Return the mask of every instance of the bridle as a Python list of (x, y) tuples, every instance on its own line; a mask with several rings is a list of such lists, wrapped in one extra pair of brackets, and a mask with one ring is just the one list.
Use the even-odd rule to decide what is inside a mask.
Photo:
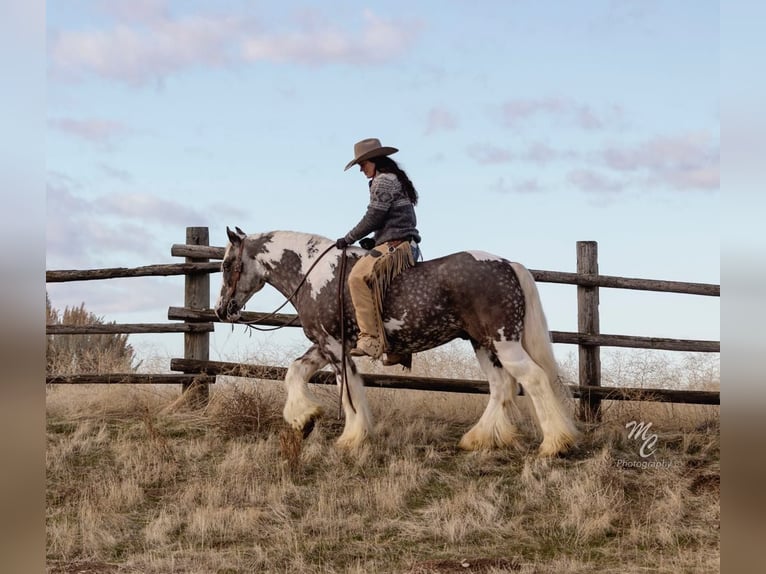
[[(242, 324), (249, 328), (264, 332), (274, 331), (293, 324), (298, 318), (297, 316), (284, 324), (268, 327), (262, 327), (257, 325), (277, 315), (279, 311), (291, 302), (306, 281), (310, 273), (319, 262), (335, 245), (331, 245), (323, 252), (319, 256), (306, 272), (299, 283), (293, 291), (279, 307), (270, 313), (257, 319), (249, 321), (238, 320), (233, 323)], [(234, 295), (243, 270), (243, 260), (245, 239), (241, 239), (234, 268), (233, 269), (233, 279), (227, 293), (228, 300), (231, 300)], [(344, 251), (344, 263), (345, 261), (345, 249)], [(244, 306), (240, 309), (244, 310)]]
[[(344, 295), (345, 273), (347, 256), (345, 246), (342, 253), (339, 269), (338, 296), (339, 321), (341, 334), (341, 396), (345, 390), (351, 409), (356, 413), (347, 383), (345, 322)], [(267, 315), (251, 321), (244, 321), (238, 320), (234, 322), (262, 332), (274, 331), (293, 324), (298, 319), (297, 315), (288, 322), (270, 327), (261, 327), (256, 325), (275, 316), (283, 308), (293, 300), (313, 269), (326, 254), (336, 246), (332, 244), (323, 251), (309, 268), (293, 291), (279, 307)], [(244, 264), (243, 261), (245, 237), (240, 242), (236, 260), (232, 271), (233, 279), (226, 295), (230, 302), (236, 292), (237, 286), (242, 274)], [(338, 417), (340, 418), (341, 403), (339, 399), (339, 408)], [(244, 309), (244, 305), (240, 310)]]

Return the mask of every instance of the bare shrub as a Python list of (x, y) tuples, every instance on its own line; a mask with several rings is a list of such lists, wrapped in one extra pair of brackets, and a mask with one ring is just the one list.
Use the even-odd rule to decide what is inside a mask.
[(283, 425), (280, 405), (273, 396), (253, 385), (244, 385), (232, 384), (216, 388), (214, 396), (206, 410), (207, 419), (211, 427), (215, 428), (224, 438), (249, 437), (262, 436), (272, 433)]
[[(64, 334), (60, 335), (47, 335), (47, 373), (59, 375), (134, 372), (140, 366), (133, 348), (128, 342), (128, 335), (118, 334)], [(80, 326), (89, 325), (106, 324), (104, 320), (86, 310), (84, 302), (78, 307), (66, 307), (62, 313), (52, 307), (48, 294), (46, 292), (46, 324), (63, 324)]]

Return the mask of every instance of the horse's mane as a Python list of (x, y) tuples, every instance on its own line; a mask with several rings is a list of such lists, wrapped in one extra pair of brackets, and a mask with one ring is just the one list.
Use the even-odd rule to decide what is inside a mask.
[(327, 237), (314, 233), (289, 230), (277, 230), (257, 235), (268, 235), (270, 234), (276, 237), (284, 238), (289, 241), (290, 239), (303, 241), (304, 240), (308, 243), (312, 239), (318, 242), (325, 243), (333, 242)]

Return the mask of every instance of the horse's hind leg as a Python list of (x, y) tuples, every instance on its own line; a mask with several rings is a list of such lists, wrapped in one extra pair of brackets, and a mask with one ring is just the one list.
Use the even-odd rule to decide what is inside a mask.
[(553, 456), (565, 452), (576, 443), (579, 434), (571, 415), (562, 399), (552, 386), (554, 382), (550, 381), (544, 370), (533, 360), (518, 341), (501, 341), (495, 343), (497, 355), (503, 365), (514, 378), (523, 386), (525, 393), (532, 401), (543, 436), (539, 452), (541, 456)]
[(478, 422), (462, 437), (458, 447), (467, 450), (476, 450), (515, 446), (518, 439), (518, 433), (509, 416), (518, 387), (515, 381), (498, 360), (494, 353), (484, 348), (476, 348), (475, 353), (483, 372), (488, 379), (490, 390), (490, 396), (485, 410)]
[(295, 429), (301, 431), (305, 438), (312, 431), (316, 420), (322, 415), (323, 410), (321, 406), (313, 397), (306, 384), (311, 376), (329, 362), (319, 353), (318, 345), (313, 345), (299, 358), (292, 363), (288, 369), (285, 379), (285, 385), (287, 393), (287, 397), (283, 412), (284, 419)]

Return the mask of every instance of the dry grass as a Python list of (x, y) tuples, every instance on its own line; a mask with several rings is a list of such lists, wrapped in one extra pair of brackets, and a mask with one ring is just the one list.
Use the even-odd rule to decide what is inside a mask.
[[(528, 441), (520, 451), (458, 452), (456, 442), (482, 412), (486, 397), (374, 389), (368, 393), (377, 425), (377, 438), (352, 455), (337, 450), (332, 442), (341, 433), (333, 389), (317, 389), (328, 414), (305, 442), (283, 426), (280, 415), (284, 395), (278, 383), (241, 382), (213, 386), (210, 406), (203, 412), (166, 412), (179, 391), (149, 387), (57, 387), (48, 390), (47, 503), (48, 572), (234, 573), (257, 572), (333, 573), (562, 572), (717, 572), (719, 568), (719, 512), (720, 448), (718, 408), (710, 407), (621, 402), (605, 403), (605, 421), (591, 427), (580, 450), (567, 459), (539, 460), (533, 432), (522, 423)], [(626, 421), (649, 421), (658, 437), (656, 453), (646, 461), (638, 455), (639, 442), (627, 436)]]

